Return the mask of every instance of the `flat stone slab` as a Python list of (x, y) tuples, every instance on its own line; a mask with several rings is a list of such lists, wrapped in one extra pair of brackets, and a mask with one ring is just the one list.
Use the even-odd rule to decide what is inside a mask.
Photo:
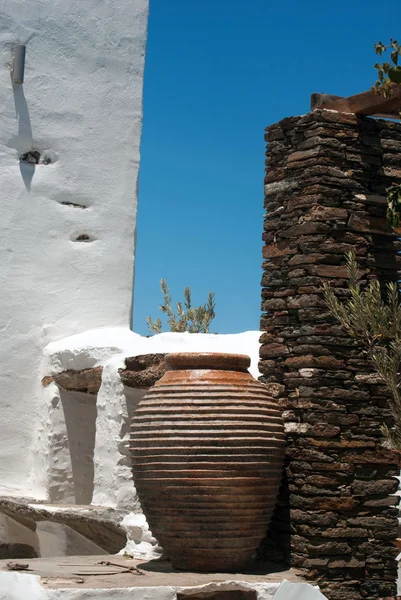
[(91, 505), (86, 506), (72, 505), (46, 505), (27, 503), (4, 497), (0, 497), (0, 512), (13, 519), (32, 531), (36, 531), (36, 521), (50, 521), (68, 526), (105, 550), (112, 553), (120, 551), (126, 543), (126, 531), (119, 523), (122, 517), (121, 513), (112, 508)]
[[(189, 588), (206, 586), (205, 591), (213, 591), (217, 585), (218, 590), (257, 589), (262, 585), (265, 590), (274, 593), (283, 579), (293, 582), (300, 582), (304, 581), (299, 570), (293, 569), (280, 571), (277, 564), (260, 564), (253, 573), (236, 574), (224, 573), (201, 573), (181, 572), (173, 569), (170, 562), (164, 560), (144, 561), (112, 555), (108, 556), (76, 556), (13, 560), (12, 563), (28, 564), (28, 570), (18, 571), (19, 576), (25, 574), (39, 576), (41, 585), (48, 589), (68, 588), (93, 589), (130, 588), (172, 588), (183, 594)], [(10, 560), (0, 560), (0, 574), (5, 571), (12, 573), (7, 566)], [(139, 573), (126, 571), (131, 568), (138, 569)], [(103, 564), (107, 562), (114, 563), (109, 565)]]

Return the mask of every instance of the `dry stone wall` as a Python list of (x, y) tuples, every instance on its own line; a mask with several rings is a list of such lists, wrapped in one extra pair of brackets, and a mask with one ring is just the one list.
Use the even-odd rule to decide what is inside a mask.
[(395, 595), (397, 571), (395, 541), (398, 525), (398, 497), (391, 496), (397, 491), (399, 470), (396, 454), (383, 447), (380, 425), (391, 422), (386, 389), (374, 375), (362, 349), (346, 335), (327, 310), (321, 292), (322, 281), (329, 281), (343, 298), (346, 292), (345, 252), (355, 249), (364, 279), (378, 276), (382, 282), (398, 280), (400, 243), (385, 221), (386, 187), (401, 180), (401, 124), (318, 110), (301, 117), (289, 118), (267, 129), (266, 211), (263, 236), (262, 329), (261, 363), (262, 381), (267, 382), (282, 407), (288, 436), (285, 475), (275, 516), (261, 553), (306, 570), (309, 578), (318, 582), (329, 600), (371, 600)]

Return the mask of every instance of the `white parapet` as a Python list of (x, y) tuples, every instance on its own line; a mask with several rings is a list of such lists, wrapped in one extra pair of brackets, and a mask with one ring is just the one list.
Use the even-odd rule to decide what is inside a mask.
[(104, 365), (107, 360), (118, 355), (123, 358), (145, 354), (181, 352), (209, 352), (236, 353), (249, 355), (251, 359), (250, 372), (256, 379), (259, 375), (258, 365), (259, 359), (259, 339), (262, 333), (258, 331), (249, 331), (231, 334), (176, 333), (168, 332), (148, 337), (137, 334), (124, 327), (106, 327), (86, 331), (82, 333), (64, 338), (49, 344), (44, 351), (45, 363), (43, 367), (45, 375), (55, 374), (69, 369), (78, 370)]

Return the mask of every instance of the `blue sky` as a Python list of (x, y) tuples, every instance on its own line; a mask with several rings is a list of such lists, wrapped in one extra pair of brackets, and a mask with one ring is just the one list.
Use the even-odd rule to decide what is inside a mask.
[(204, 303), (210, 289), (216, 293), (216, 318), (212, 325), (212, 332), (230, 333), (259, 328), (264, 166), (264, 128), (282, 118), (308, 112), (311, 92), (323, 92), (346, 96), (368, 89), (375, 81), (373, 42), (401, 35), (401, 6), (394, 1), (338, 0), (329, 4), (321, 1), (225, 0), (151, 0), (144, 91), (144, 117), (141, 156), (134, 305), (134, 331), (147, 335), (146, 316), (157, 317), (161, 296), (158, 282), (163, 277), (168, 281), (175, 301), (180, 300), (185, 286), (191, 286), (194, 304)]

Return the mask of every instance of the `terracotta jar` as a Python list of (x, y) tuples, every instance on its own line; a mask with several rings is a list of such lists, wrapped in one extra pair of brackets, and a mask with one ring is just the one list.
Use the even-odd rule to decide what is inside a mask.
[(148, 392), (138, 405), (132, 421), (130, 447), (134, 464), (133, 471), (136, 488), (151, 530), (170, 556), (173, 566), (178, 569), (206, 571), (240, 571), (255, 552), (266, 533), (276, 501), (283, 465), (285, 438), (282, 418), (278, 407), (265, 388), (248, 373), (249, 356), (211, 353), (178, 353), (166, 356), (167, 372)]

